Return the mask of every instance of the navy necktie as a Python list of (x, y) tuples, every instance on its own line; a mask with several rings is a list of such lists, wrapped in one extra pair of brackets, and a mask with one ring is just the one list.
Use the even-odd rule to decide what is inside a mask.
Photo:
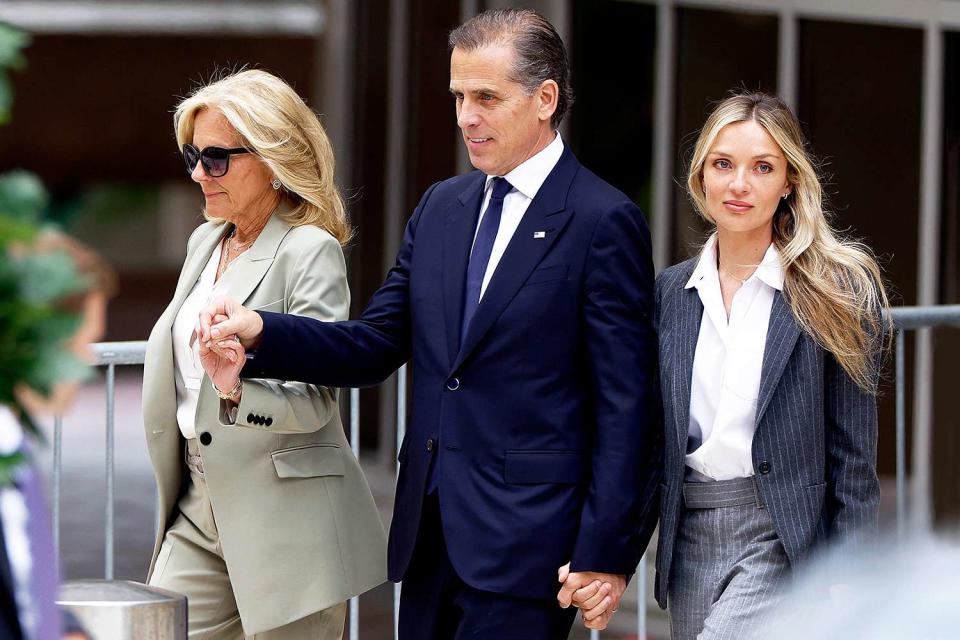
[(461, 344), (465, 338), (470, 321), (478, 308), (483, 280), (488, 266), (493, 247), (500, 225), (502, 214), (504, 198), (512, 190), (512, 186), (505, 178), (497, 177), (493, 179), (493, 190), (486, 210), (480, 223), (469, 260), (465, 290), (464, 307), (461, 329)]

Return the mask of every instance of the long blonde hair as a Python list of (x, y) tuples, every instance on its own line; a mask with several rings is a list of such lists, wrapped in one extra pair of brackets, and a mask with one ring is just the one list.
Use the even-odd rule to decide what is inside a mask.
[(225, 77), (199, 88), (177, 106), (174, 116), (174, 125), (178, 146), (192, 142), (196, 114), (205, 109), (216, 109), (242, 137), (244, 146), (251, 147), (280, 181), (285, 195), (293, 206), (281, 216), (292, 226), (314, 225), (326, 230), (343, 245), (350, 240), (352, 233), (343, 200), (334, 180), (335, 162), (332, 146), (318, 117), (286, 82), (270, 73), (260, 70), (245, 70)]
[(779, 252), (783, 270), (785, 297), (799, 326), (829, 352), (859, 387), (876, 394), (878, 374), (877, 350), (889, 328), (882, 313), (889, 305), (880, 269), (872, 253), (865, 245), (839, 237), (831, 227), (825, 214), (823, 191), (798, 120), (786, 104), (777, 97), (762, 93), (742, 93), (730, 97), (720, 103), (708, 118), (697, 139), (687, 178), (688, 193), (698, 213), (711, 223), (706, 203), (703, 175), (705, 159), (721, 130), (729, 124), (752, 121), (763, 127), (777, 143), (787, 159), (787, 179), (791, 187), (788, 198), (781, 199), (773, 218), (773, 242)]

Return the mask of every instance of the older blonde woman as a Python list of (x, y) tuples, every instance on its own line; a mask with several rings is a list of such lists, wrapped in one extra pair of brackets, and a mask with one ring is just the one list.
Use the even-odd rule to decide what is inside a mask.
[(341, 246), (351, 235), (343, 204), (335, 186), (333, 151), (318, 118), (285, 82), (265, 72), (250, 69), (205, 86), (179, 104), (173, 120), (188, 172), (204, 193), (206, 222), (190, 236), (185, 263), (172, 300), (150, 335), (146, 356), (143, 399), (145, 431), (159, 489), (160, 524), (148, 577), (149, 583), (188, 595), (189, 638), (341, 638), (346, 600), (385, 581), (385, 536), (371, 493), (345, 438), (333, 389), (274, 380), (246, 380), (230, 389), (218, 388), (216, 366), (194, 338), (199, 309), (214, 295), (227, 295), (255, 308), (298, 314), (329, 321), (347, 318), (349, 297)]

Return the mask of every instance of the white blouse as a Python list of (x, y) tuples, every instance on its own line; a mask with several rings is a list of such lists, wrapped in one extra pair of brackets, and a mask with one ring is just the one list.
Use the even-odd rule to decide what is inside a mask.
[(199, 350), (199, 343), (195, 338), (200, 311), (215, 296), (221, 291), (226, 291), (226, 283), (228, 268), (219, 281), (215, 281), (217, 268), (220, 263), (222, 243), (218, 243), (192, 290), (184, 300), (173, 323), (172, 332), (175, 380), (177, 399), (177, 422), (183, 437), (188, 439), (197, 437), (195, 422), (195, 416), (202, 381), (205, 373), (200, 361)]
[(688, 443), (686, 460), (688, 480), (725, 480), (755, 475), (751, 455), (756, 423), (756, 410), (767, 331), (775, 292), (783, 288), (783, 276), (778, 252), (771, 243), (759, 266), (734, 295), (728, 320), (722, 296), (717, 263), (716, 236), (707, 242), (695, 270), (684, 288), (696, 287), (704, 308), (693, 365)]

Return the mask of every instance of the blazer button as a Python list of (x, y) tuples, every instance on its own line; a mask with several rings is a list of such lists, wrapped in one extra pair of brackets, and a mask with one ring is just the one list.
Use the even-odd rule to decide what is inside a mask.
[(454, 391), (460, 388), (460, 382), (458, 378), (454, 377), (447, 381), (446, 386), (447, 390)]
[(768, 474), (771, 469), (770, 463), (766, 461), (762, 461), (758, 466), (758, 471), (762, 474)]
[(426, 448), (427, 452), (432, 452), (435, 444), (434, 439), (430, 438), (426, 440)]
[(247, 422), (250, 423), (254, 423), (254, 414), (250, 413), (247, 417)]
[(212, 435), (208, 432), (203, 432), (199, 437), (200, 443), (206, 446), (211, 444), (212, 440)]
[(272, 425), (273, 421), (271, 417), (267, 417), (265, 421), (265, 425), (268, 427), (270, 427)]

